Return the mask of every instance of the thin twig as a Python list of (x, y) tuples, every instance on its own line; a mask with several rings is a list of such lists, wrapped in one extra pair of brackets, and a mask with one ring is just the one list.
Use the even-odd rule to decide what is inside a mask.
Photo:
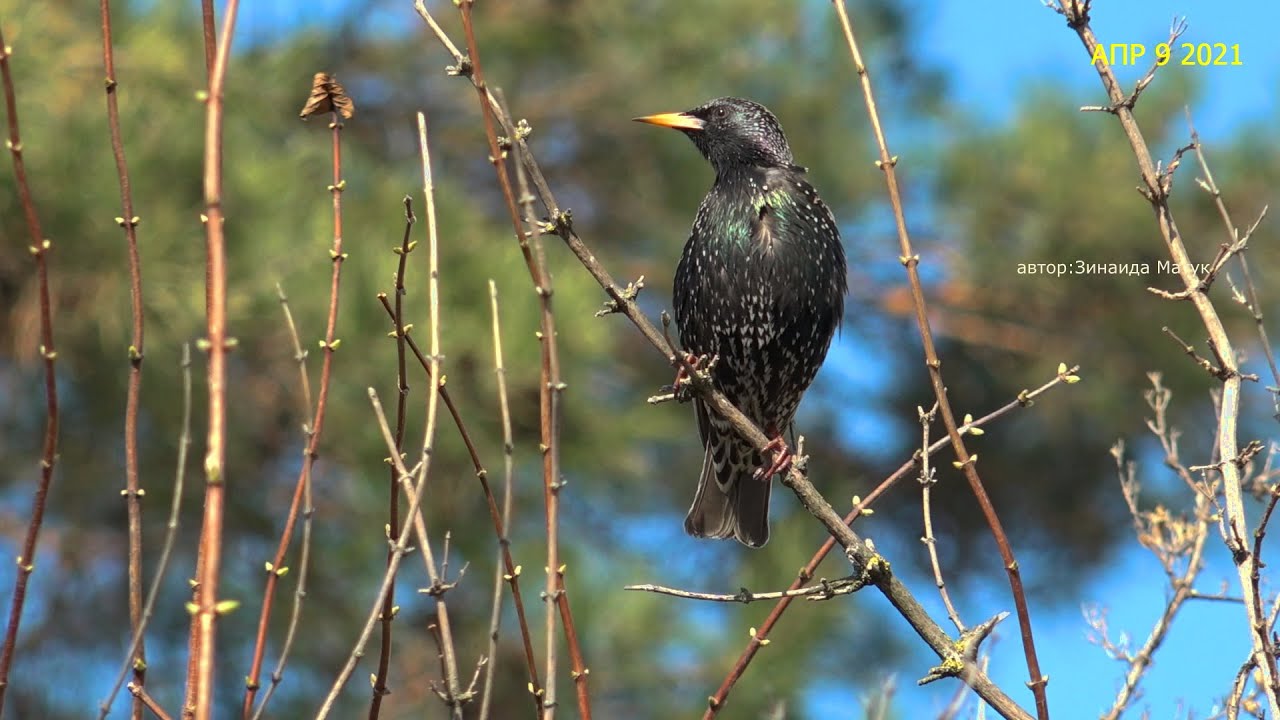
[[(253, 720), (260, 720), (267, 705), (282, 681), (284, 668), (290, 655), (300, 622), (303, 601), (307, 593), (307, 580), (309, 576), (312, 525), (315, 512), (311, 483), (309, 477), (303, 488), (302, 528), (297, 577), (286, 634), (275, 666), (270, 675), (270, 682), (253, 714)], [(301, 407), (306, 429), (311, 427), (313, 410), (310, 384), (306, 366), (307, 354), (302, 345), (287, 298), (281, 286), (277, 283), (277, 291), (298, 369), (302, 398)], [(282, 567), (282, 571), (288, 571), (288, 567)]]
[(918, 413), (922, 436), (920, 453), (921, 471), (919, 479), (922, 490), (922, 512), (925, 535), (921, 539), (927, 549), (935, 583), (946, 608), (948, 616), (960, 633), (964, 633), (966, 628), (957, 611), (946, 588), (936, 547), (936, 539), (933, 532), (931, 508), (931, 488), (937, 482), (935, 469), (930, 465), (929, 442), (929, 433), (931, 425), (937, 413), (938, 406), (936, 401), (933, 408), (926, 413), (922, 408), (918, 408)]
[[(1138, 686), (1167, 635), (1177, 614), (1185, 602), (1194, 596), (1193, 585), (1203, 567), (1203, 553), (1208, 535), (1212, 509), (1210, 499), (1200, 492), (1195, 494), (1194, 522), (1179, 521), (1178, 528), (1186, 527), (1192, 533), (1188, 544), (1185, 532), (1179, 529), (1165, 529), (1172, 521), (1157, 513), (1144, 513), (1138, 509), (1138, 488), (1133, 462), (1125, 462), (1122, 442), (1117, 444), (1112, 451), (1125, 500), (1132, 516), (1140, 544), (1149, 549), (1161, 563), (1169, 580), (1172, 591), (1159, 618), (1140, 649), (1135, 654), (1110, 642), (1100, 620), (1094, 626), (1099, 642), (1108, 652), (1128, 665), (1122, 685), (1112, 705), (1102, 716), (1105, 720), (1118, 720), (1138, 695)], [(1147, 402), (1156, 415), (1148, 424), (1165, 449), (1167, 465), (1173, 468), (1182, 467), (1176, 449), (1176, 439), (1172, 438), (1166, 420), (1169, 392), (1163, 387), (1157, 374), (1151, 374), (1153, 390), (1147, 393)], [(1186, 558), (1186, 564), (1181, 573), (1177, 572), (1176, 564), (1180, 558)]]
[[(1211, 172), (1203, 145), (1187, 110), (1188, 124), (1192, 141), (1203, 178), (1199, 179), (1199, 184), (1212, 197), (1230, 240), (1225, 246), (1238, 246), (1242, 249), (1268, 212), (1268, 206), (1264, 206), (1253, 223), (1241, 237)], [(1263, 312), (1251, 274), (1247, 254), (1239, 251), (1238, 255), (1245, 284), (1245, 295), (1237, 297), (1237, 301), (1246, 307), (1254, 320), (1264, 355), (1274, 383), (1271, 390), (1276, 419), (1280, 419), (1280, 371), (1265, 326)]]
[[(194, 712), (199, 672), (199, 663), (193, 660), (199, 652), (202, 632), (198, 623), (192, 622), (189, 630), (188, 645), (189, 659), (186, 671), (186, 684), (182, 714), (184, 720), (194, 718)], [(217, 36), (214, 0), (201, 0), (201, 7), (203, 50), (207, 78), (211, 81), (214, 73), (217, 53)], [(191, 602), (198, 603), (201, 598), (200, 580), (205, 574), (205, 544), (200, 542), (197, 547), (196, 565), (191, 584)], [(213, 305), (213, 294), (212, 267), (207, 261), (205, 290), (206, 314)], [(217, 157), (215, 166), (220, 173), (221, 165), (221, 157)], [(202, 217), (207, 223), (207, 216)]]
[(822, 601), (854, 593), (866, 585), (866, 579), (856, 576), (851, 576), (835, 580), (820, 579), (814, 586), (778, 591), (752, 592), (744, 588), (737, 593), (729, 594), (692, 591), (652, 584), (625, 585), (624, 590), (649, 592), (683, 598), (718, 602), (746, 604), (763, 600), (773, 600), (802, 597), (811, 601)]
[(1018, 563), (998, 515), (984, 487), (976, 468), (976, 457), (970, 455), (966, 448), (948, 398), (930, 326), (925, 298), (918, 270), (920, 258), (913, 250), (906, 223), (895, 168), (898, 158), (890, 153), (880, 120), (868, 70), (859, 50), (843, 0), (832, 0), (857, 72), (880, 156), (878, 165), (884, 174), (897, 229), (899, 257), (907, 272), (915, 313), (918, 332), (922, 341), (926, 365), (942, 420), (956, 455), (956, 465), (963, 473), (993, 535), (1008, 577), (1017, 617), (1029, 676), (1029, 685), (1035, 698), (1037, 715), (1040, 720), (1048, 720), (1049, 714), (1046, 690), (1047, 680), (1041, 673), (1034, 640), (1029, 609)]
[[(722, 706), (732, 689), (741, 678), (771, 632), (791, 604), (793, 598), (785, 597), (778, 601), (741, 653), (713, 696), (713, 703)], [(1008, 403), (965, 425), (966, 433), (982, 427), (1017, 409), (1030, 407), (1038, 397), (1057, 385), (1075, 382), (1079, 366), (1060, 368), (1057, 376), (1033, 390), (1024, 390)], [(872, 504), (915, 469), (922, 460), (921, 454), (917, 453), (881, 482), (870, 494), (856, 502), (853, 510), (842, 519), (846, 525), (851, 525), (871, 508)], [(802, 587), (811, 580), (819, 565), (836, 545), (835, 537), (829, 537), (813, 555), (797, 575), (789, 589), (794, 590)], [(942, 438), (932, 443), (927, 450), (927, 455), (932, 456), (950, 444), (949, 438)]]
[[(145, 641), (138, 631), (142, 623), (143, 606), (141, 489), (139, 475), (137, 432), (144, 351), (144, 323), (141, 269), (137, 237), (138, 218), (134, 213), (132, 193), (120, 123), (118, 103), (118, 82), (115, 69), (110, 6), (110, 0), (100, 0), (100, 5), (107, 112), (111, 146), (116, 167), (121, 198), (121, 216), (115, 219), (124, 231), (128, 265), (132, 326), (128, 357), (129, 364), (124, 427), (125, 470), (126, 484), (124, 492), (128, 517), (128, 592), (131, 628), (137, 640), (133, 661), (134, 683), (140, 686), (145, 685), (146, 665)], [(134, 720), (141, 720), (143, 709), (142, 700), (136, 699), (131, 713)]]
[[(456, 720), (462, 720), (462, 706), (464, 702), (458, 676), (458, 668), (448, 609), (443, 592), (447, 589), (436, 566), (429, 541), (424, 528), (420, 541), (422, 553), (431, 585), (428, 591), (436, 602), (436, 620), (440, 633), (439, 643), (445, 670), (445, 688), (444, 699)], [(419, 111), (417, 115), (419, 145), (422, 158), (422, 167), (429, 248), (430, 321), (432, 330), (431, 343), (431, 376), (438, 386), (440, 373), (438, 286), (438, 249), (433, 177), (431, 167), (425, 115)], [(423, 438), (424, 458), (429, 458), (434, 439), (435, 412), (439, 393), (429, 393), (428, 403), (429, 433)], [(411, 511), (410, 516), (415, 523), (425, 523), (419, 512)], [(446, 533), (444, 562), (447, 566), (448, 533)], [(411, 502), (417, 505), (418, 498), (411, 498)]]
[[(336, 107), (330, 111), (330, 124), (332, 180), (327, 189), (331, 197), (333, 230), (332, 245), (329, 251), (331, 266), (330, 292), (325, 335), (319, 346), (324, 352), (317, 400), (314, 412), (308, 408), (308, 418), (305, 426), (306, 446), (291, 502), (274, 556), (265, 566), (266, 578), (251, 666), (246, 679), (246, 688), (242, 705), (242, 717), (247, 720), (252, 717), (255, 698), (260, 686), (260, 678), (271, 614), (278, 582), (287, 571), (285, 560), (303, 501), (311, 482), (327, 411), (333, 359), (341, 341), (336, 336), (341, 270), (347, 256), (343, 251), (343, 218), (341, 198), (345, 187), (342, 170), (341, 142), (342, 118)], [(320, 76), (316, 76), (316, 84), (320, 85)]]
[(1245, 690), (1253, 670), (1257, 666), (1255, 657), (1252, 652), (1236, 673), (1232, 684), (1232, 688), (1228, 695), (1225, 713), (1225, 717), (1229, 720), (1237, 720), (1244, 696)]
[[(558, 611), (569, 649), (580, 719), (590, 720), (591, 714), (587, 683), (588, 673), (576, 634), (564, 580), (565, 566), (559, 561), (558, 528), (559, 493), (562, 486), (559, 456), (560, 402), (565, 386), (561, 379), (555, 318), (552, 307), (552, 278), (546, 264), (539, 228), (532, 217), (522, 218), (517, 206), (524, 203), (530, 215), (533, 199), (524, 185), (523, 147), (514, 143), (518, 138), (514, 132), (510, 141), (516, 153), (517, 177), (522, 186), (519, 198), (514, 193), (498, 138), (492, 113), (487, 111), (491, 96), (485, 83), (472, 18), (473, 0), (462, 0), (458, 5), (467, 46), (472, 78), (475, 83), (490, 155), (520, 249), (539, 301), (541, 358), (540, 421), (547, 542), (546, 621), (546, 653), (544, 694), (538, 698), (543, 710), (543, 720), (554, 718), (557, 669), (555, 619)], [(531, 234), (534, 238), (533, 249), (526, 240)]]
[(226, 484), (226, 359), (228, 348), (226, 321), (227, 280), (224, 230), (222, 169), (224, 85), (239, 4), (238, 0), (229, 0), (207, 91), (204, 148), (204, 214), (206, 235), (207, 305), (207, 335), (203, 342), (208, 354), (208, 419), (204, 465), (206, 485), (201, 533), (197, 599), (192, 608), (192, 637), (195, 646), (189, 648), (190, 707), (196, 720), (208, 720), (214, 716), (214, 683), (216, 627), (218, 614), (231, 607), (218, 600)]
[(153, 579), (144, 604), (140, 622), (133, 632), (133, 637), (116, 680), (107, 696), (99, 704), (99, 720), (106, 720), (115, 697), (123, 685), (136, 657), (136, 649), (151, 618), (169, 562), (179, 526), (180, 510), (185, 478), (186, 461), (191, 439), (190, 429), (191, 419), (191, 400), (192, 390), (190, 348), (189, 344), (183, 344), (181, 365), (182, 377), (182, 399), (181, 424), (171, 505), (165, 536)]
[[(449, 393), (447, 385), (439, 385), (437, 389), (441, 399), (447, 407), (471, 458), (476, 476), (480, 483), (502, 555), (504, 578), (510, 586), (518, 625), (520, 630), (532, 695), (536, 707), (540, 709), (541, 685), (534, 655), (533, 645), (519, 583), (521, 569), (512, 556), (507, 536), (507, 526), (488, 481), (488, 476), (467, 427)], [(411, 325), (404, 325), (405, 343), (430, 378), (430, 363), (410, 333)], [(384, 294), (378, 297), (394, 326), (394, 310)]]
[(167, 713), (147, 692), (143, 686), (131, 682), (127, 687), (137, 700), (159, 720), (170, 720), (170, 716)]
[[(411, 233), (415, 220), (410, 196), (404, 198), (405, 226), (401, 244), (397, 251), (398, 262), (394, 280), (395, 295), (393, 316), (397, 361), (397, 389), (396, 422), (393, 439), (393, 453), (402, 456), (409, 390), (405, 352), (407, 331), (404, 324), (403, 299), (406, 291), (404, 281), (408, 257), (415, 246), (411, 241)], [(387, 679), (389, 673), (394, 617), (394, 595), (395, 587), (394, 582), (384, 602), (378, 664), (372, 685), (372, 696), (368, 718), (375, 720), (379, 717), (383, 697), (388, 694)], [(388, 537), (393, 542), (398, 539), (400, 532), (399, 499), (401, 494), (394, 464), (388, 463), (390, 475), (388, 509)], [(387, 563), (392, 558), (388, 552)]]
[[(1264, 693), (1270, 717), (1280, 716), (1280, 676), (1269, 636), (1262, 620), (1262, 600), (1250, 583), (1259, 559), (1248, 550), (1245, 539), (1251, 534), (1243, 502), (1240, 456), (1237, 434), (1242, 379), (1237, 366), (1237, 354), (1214, 305), (1196, 272), (1168, 203), (1172, 180), (1161, 176), (1130, 106), (1126, 106), (1126, 96), (1110, 65), (1098, 61), (1094, 66), (1131, 147), (1141, 174), (1143, 195), (1149, 202), (1168, 251), (1185, 289), (1190, 292), (1189, 297), (1209, 337), (1209, 346), (1222, 373), (1222, 390), (1215, 443), (1219, 458), (1216, 466), (1222, 477), (1226, 510), (1222, 525), (1223, 540), (1232, 556), (1243, 592), (1252, 648), (1263, 678)], [(1064, 16), (1068, 25), (1078, 36), (1086, 52), (1092, 57), (1099, 43), (1089, 22), (1089, 0), (1060, 0), (1055, 10)]]
[[(415, 521), (421, 544), (426, 545), (425, 529), (421, 521), (420, 507), (434, 454), (434, 442), (437, 422), (440, 380), (439, 283), (438, 247), (432, 193), (433, 186), (424, 118), (419, 112), (419, 141), (422, 158), (423, 188), (427, 211), (427, 231), (429, 248), (428, 297), (431, 332), (430, 339), (429, 372), (431, 387), (427, 394), (427, 413), (423, 442), (422, 459), (417, 465), (416, 476), (411, 489), (408, 480), (414, 475), (405, 468), (402, 460), (395, 452), (395, 445), (375, 390), (369, 387), (368, 392), (394, 464), (402, 480), (404, 489), (410, 493), (407, 516)], [(353, 648), (316, 715), (317, 720), (327, 717), (343, 687), (350, 678), (381, 615), (384, 602), (406, 550), (409, 534), (404, 532), (393, 542), (389, 541), (392, 557), (386, 568), (380, 587), (365, 623)]]
[[(644, 315), (633, 297), (627, 297), (626, 293), (573, 229), (569, 213), (560, 208), (537, 162), (528, 150), (525, 135), (471, 73), (472, 61), (456, 52), (456, 48), (432, 20), (423, 1), (417, 0), (415, 7), (445, 47), (450, 50), (456, 64), (448, 70), (455, 75), (466, 77), (481, 90), (490, 115), (500, 122), (506, 135), (521, 151), (520, 157), (535, 191), (551, 218), (544, 226), (544, 231), (558, 234), (570, 250), (616, 305), (618, 312), (626, 317), (652, 346), (659, 350), (673, 367), (683, 364), (683, 356), (676, 353), (655, 325)], [(931, 619), (908, 589), (887, 571), (876, 574), (875, 584), (932, 650), (945, 660), (943, 674), (956, 676), (972, 686), (980, 696), (1007, 717), (1024, 718), (1030, 717), (979, 669), (977, 663), (958, 652), (954, 641)], [(876, 566), (886, 571), (883, 560), (866, 546), (840, 519), (816, 492), (801, 469), (794, 466), (784, 480), (805, 506), (841, 544), (856, 567)], [(726, 419), (744, 439), (758, 449), (768, 446), (767, 436), (707, 382), (696, 382), (691, 389), (716, 412)], [(752, 638), (752, 645), (758, 648), (760, 639)]]
[(3, 82), (8, 130), (7, 146), (11, 155), (19, 197), (27, 226), (29, 241), (28, 250), (35, 263), (37, 291), (39, 299), (40, 355), (43, 363), (46, 409), (39, 478), (37, 482), (21, 551), (16, 560), (16, 571), (3, 647), (0, 651), (0, 715), (3, 707), (29, 580), (34, 571), (37, 546), (57, 457), (60, 415), (55, 369), (57, 354), (53, 335), (52, 312), (48, 273), (48, 255), (53, 246), (52, 241), (44, 237), (26, 171), (10, 62), (13, 52), (0, 29), (0, 78)]
[(211, 76), (215, 66), (217, 41), (216, 30), (215, 4), (213, 0), (201, 0), (202, 14), (202, 30), (204, 57), (206, 65), (206, 72)]
[[(491, 278), (489, 283), (495, 368), (503, 438), (504, 469), (501, 528), (509, 527), (513, 504), (513, 455), (514, 445), (502, 345), (497, 286)], [(494, 674), (496, 666), (501, 613), (502, 588), (505, 574), (503, 562), (508, 539), (500, 535), (495, 572), (494, 588), (489, 628), (489, 639), (484, 672), (482, 697), (479, 720), (486, 720), (490, 717)]]
[(540, 413), (542, 444), (544, 459), (543, 471), (546, 505), (547, 559), (546, 673), (547, 681), (543, 718), (549, 720), (553, 717), (556, 705), (556, 648), (555, 619), (557, 610), (569, 641), (572, 669), (581, 715), (588, 720), (591, 716), (586, 684), (588, 672), (583, 663), (564, 582), (565, 566), (559, 560), (559, 494), (563, 484), (559, 464), (561, 394), (565, 387), (560, 374), (557, 337), (551, 303), (552, 281), (541, 236), (537, 231), (537, 223), (533, 210), (533, 201), (517, 148), (516, 174), (520, 205), (527, 233), (533, 236), (534, 253), (540, 278), (534, 278), (535, 288), (541, 302), (541, 322), (540, 343), (542, 347)]

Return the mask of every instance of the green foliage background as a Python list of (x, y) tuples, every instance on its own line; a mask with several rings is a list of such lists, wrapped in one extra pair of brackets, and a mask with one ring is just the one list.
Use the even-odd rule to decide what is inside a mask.
[[(517, 439), (515, 552), (537, 617), (543, 539), (538, 453), (536, 303), (493, 184), (471, 87), (442, 73), (448, 60), (404, 2), (353, 9), (345, 15), (238, 42), (227, 89), (226, 163), (231, 333), (240, 341), (231, 366), (227, 595), (244, 603), (221, 627), (220, 696), (225, 707), (239, 706), (261, 591), (262, 565), (273, 549), (302, 452), (300, 390), (275, 287), (285, 289), (308, 348), (322, 335), (330, 266), (329, 139), (324, 120), (297, 121), (314, 71), (335, 73), (358, 106), (344, 134), (346, 248), (337, 362), (316, 488), (315, 552), (301, 636), (273, 709), (278, 718), (311, 713), (354, 639), (384, 565), (387, 479), (366, 387), (394, 396), (394, 345), (375, 293), (390, 291), (406, 193), (421, 207), (412, 112), (426, 110), (436, 151), (446, 374), (493, 478), (502, 466), (486, 280), (499, 285)], [(925, 140), (902, 147), (911, 217), (930, 218), (920, 229), (953, 402), (977, 415), (1052, 377), (1058, 362), (1079, 363), (1086, 381), (991, 429), (981, 444), (984, 474), (1042, 602), (1104, 561), (1129, 527), (1111, 491), (1110, 443), (1141, 428), (1143, 373), (1161, 368), (1189, 414), (1207, 409), (1206, 378), (1159, 334), (1162, 323), (1199, 342), (1189, 313), (1142, 290), (1166, 278), (1018, 276), (1017, 262), (1157, 262), (1160, 246), (1142, 198), (1115, 192), (1133, 183), (1132, 160), (1118, 132), (1051, 87), (1032, 87), (1007, 127), (965, 115), (947, 100), (945, 76), (909, 56), (912, 15), (896, 2), (855, 3), (891, 124)], [(825, 371), (802, 416), (815, 481), (841, 507), (911, 455), (916, 408), (930, 398), (912, 325), (854, 78), (824, 3), (700, 2), (695, 23), (686, 2), (613, 3), (493, 0), (476, 9), (487, 75), (535, 130), (531, 143), (578, 229), (618, 278), (647, 277), (643, 302), (655, 314), (669, 303), (670, 275), (710, 171), (684, 140), (630, 124), (632, 116), (687, 107), (721, 94), (750, 96), (772, 107), (844, 227), (854, 288), (841, 361)], [(0, 18), (11, 46), (29, 171), (52, 254), (59, 378), (65, 405), (59, 464), (8, 704), (16, 718), (81, 717), (102, 695), (126, 640), (122, 429), (130, 311), (116, 177), (108, 144), (97, 15), (82, 4), (1, 2)], [(823, 536), (779, 491), (772, 543), (762, 552), (684, 538), (679, 525), (701, 459), (688, 407), (642, 402), (671, 372), (620, 318), (594, 319), (603, 295), (563, 248), (549, 245), (566, 378), (563, 537), (569, 587), (600, 717), (686, 717), (717, 684), (767, 606), (704, 607), (619, 589), (632, 581), (722, 590), (784, 586)], [(178, 441), (180, 348), (203, 331), (203, 234), (200, 226), (203, 58), (194, 12), (165, 3), (119, 3), (115, 23), (122, 120), (139, 217), (147, 328), (141, 436), (148, 568), (159, 551)], [(2, 174), (0, 206), (0, 539), (15, 548), (25, 523), (42, 425), (35, 290), (11, 173)], [(734, 717), (754, 717), (781, 699), (800, 707), (807, 691), (822, 685), (874, 683), (904, 647), (898, 622), (867, 622), (885, 608), (855, 600), (797, 607), (733, 696)], [(461, 440), (443, 424), (427, 513), (434, 532), (452, 531), (452, 567), (471, 566), (451, 597), (464, 664), (483, 652), (494, 539)], [(185, 592), (199, 520), (199, 442), (194, 446), (177, 557), (149, 640), (150, 688), (167, 707), (177, 707), (185, 659)], [(427, 687), (439, 671), (425, 631), (433, 612), (418, 563), (406, 562), (387, 719), (443, 712)], [(959, 476), (940, 485), (944, 560), (967, 584), (1004, 581)], [(1239, 208), (1254, 210), (1280, 174), (1275, 148), (1245, 134), (1217, 154), (1222, 188)], [(866, 526), (879, 541), (912, 549), (894, 556), (902, 573), (923, 567), (916, 493), (903, 484)], [(1143, 95), (1142, 117), (1169, 152), (1183, 136), (1180, 108), (1196, 96), (1193, 83), (1170, 79)], [(1204, 197), (1182, 182), (1180, 221), (1201, 262), (1211, 259), (1223, 234)], [(527, 704), (521, 652), (508, 631), (499, 658), (500, 708)], [(413, 256), (407, 314), (426, 337), (425, 259)], [(367, 707), (366, 660), (336, 716), (350, 717)], [(415, 375), (409, 438), (421, 437), (423, 380)], [(1266, 229), (1251, 252), (1261, 268), (1277, 260)], [(282, 636), (288, 604), (277, 604), (268, 665)], [(849, 414), (871, 418), (876, 432), (859, 434)], [(393, 18), (391, 29), (362, 27), (367, 17)], [(195, 418), (203, 414), (198, 360)]]

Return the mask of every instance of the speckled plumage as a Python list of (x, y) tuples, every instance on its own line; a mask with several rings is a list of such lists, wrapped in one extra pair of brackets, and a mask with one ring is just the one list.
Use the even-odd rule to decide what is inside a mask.
[[(760, 104), (735, 98), (721, 98), (677, 115), (655, 116), (645, 120), (683, 130), (717, 171), (716, 179), (700, 207), (675, 274), (673, 302), (682, 345), (689, 353), (719, 357), (711, 375), (715, 386), (771, 437), (780, 438), (788, 430), (800, 401), (818, 371), (841, 320), (847, 286), (845, 257), (833, 215), (796, 164), (776, 118)], [(762, 546), (768, 539), (768, 506), (772, 478), (753, 477), (770, 463), (704, 403), (695, 400), (697, 421), (705, 455), (697, 493), (684, 525), (691, 535), (716, 538), (735, 537), (748, 546)]]

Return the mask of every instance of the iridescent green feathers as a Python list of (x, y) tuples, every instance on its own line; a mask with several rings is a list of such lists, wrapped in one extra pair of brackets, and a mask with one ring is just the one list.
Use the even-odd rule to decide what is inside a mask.
[[(688, 111), (646, 117), (639, 120), (684, 131), (717, 172), (715, 182), (701, 204), (677, 269), (673, 286), (673, 304), (683, 346), (690, 353), (719, 357), (711, 376), (716, 387), (769, 436), (780, 440), (789, 428), (801, 398), (813, 380), (840, 323), (847, 284), (844, 253), (834, 218), (793, 158), (777, 119), (762, 105), (736, 98), (720, 98)], [(736, 539), (754, 548), (767, 541), (770, 477), (755, 477), (771, 466), (719, 416), (698, 402), (696, 415), (705, 455), (697, 493), (684, 525), (693, 536)]]

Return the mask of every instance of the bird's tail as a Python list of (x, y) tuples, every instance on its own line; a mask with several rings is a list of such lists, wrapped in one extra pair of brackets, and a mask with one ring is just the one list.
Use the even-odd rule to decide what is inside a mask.
[(755, 450), (725, 421), (697, 402), (698, 421), (705, 449), (705, 454), (696, 494), (685, 521), (685, 530), (692, 536), (721, 539), (731, 537), (751, 547), (760, 547), (768, 541), (768, 517), (772, 478), (759, 479), (753, 475), (761, 463)]

